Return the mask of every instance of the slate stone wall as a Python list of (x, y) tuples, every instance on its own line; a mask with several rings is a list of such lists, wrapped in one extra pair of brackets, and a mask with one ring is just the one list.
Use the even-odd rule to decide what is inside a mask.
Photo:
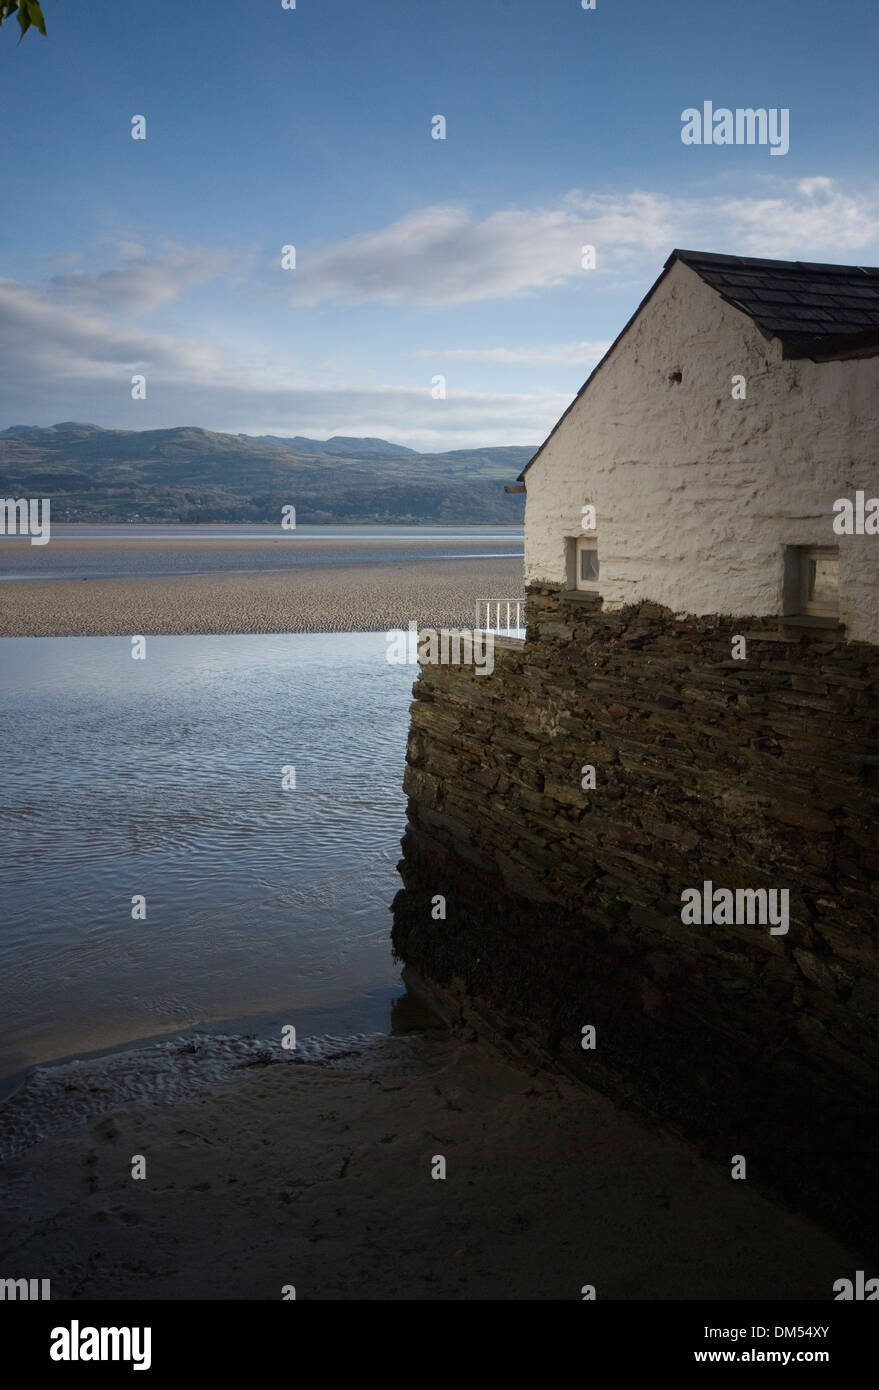
[[(472, 667), (424, 666), (415, 685), (405, 782), (410, 800), (393, 931), (394, 951), (437, 1001), (535, 1055), (552, 1057), (577, 1075), (689, 1133), (722, 1161), (744, 1153), (750, 1177), (783, 1194), (850, 1238), (878, 1240), (876, 1086), (879, 1071), (879, 647), (842, 641), (836, 630), (779, 628), (778, 619), (686, 619), (646, 603), (609, 614), (594, 603), (543, 586), (528, 592), (528, 641), (496, 643), (494, 673), (480, 676)], [(718, 887), (789, 890), (789, 931), (774, 936), (767, 925), (684, 925), (680, 894), (707, 881)], [(746, 660), (732, 658), (733, 636), (745, 636)], [(580, 1047), (585, 1025), (596, 1028), (595, 1049)], [(585, 766), (595, 768), (595, 789), (581, 786)], [(446, 899), (445, 920), (433, 916), (436, 894)]]

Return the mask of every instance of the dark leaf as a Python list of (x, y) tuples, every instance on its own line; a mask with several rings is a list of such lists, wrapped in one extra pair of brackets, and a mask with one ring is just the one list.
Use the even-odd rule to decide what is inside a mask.
[(44, 17), (38, 0), (25, 0), (27, 6), (31, 21), (42, 35), (46, 37), (46, 29)]

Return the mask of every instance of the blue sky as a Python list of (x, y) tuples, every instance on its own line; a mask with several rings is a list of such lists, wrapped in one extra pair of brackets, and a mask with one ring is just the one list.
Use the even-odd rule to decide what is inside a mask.
[[(7, 117), (0, 184), (0, 427), (76, 419), (131, 429), (183, 424), (245, 433), (378, 435), (423, 449), (540, 442), (652, 283), (672, 247), (861, 264), (879, 264), (875, 75), (879, 12), (871, 0), (744, 0), (734, 5), (652, 0), (598, 0), (592, 12), (575, 0), (298, 0), (294, 11), (275, 0), (102, 4), (45, 0), (49, 38), (0, 29), (0, 92)], [(680, 113), (709, 99), (715, 106), (788, 108), (791, 150), (777, 157), (765, 146), (684, 146)], [(146, 400), (131, 400), (132, 374), (146, 376)], [(132, 116), (146, 116), (146, 140), (131, 140)], [(296, 270), (281, 269), (281, 247), (296, 246)], [(596, 246), (595, 270), (580, 266), (585, 243)], [(446, 119), (446, 140), (431, 139), (432, 117)], [(432, 381), (444, 375), (446, 399), (433, 399)]]

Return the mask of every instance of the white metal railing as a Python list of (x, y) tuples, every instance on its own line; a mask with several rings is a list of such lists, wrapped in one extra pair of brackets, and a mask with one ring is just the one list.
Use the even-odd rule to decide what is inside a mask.
[(525, 640), (525, 603), (524, 599), (490, 599), (480, 601), (477, 622), (477, 629)]

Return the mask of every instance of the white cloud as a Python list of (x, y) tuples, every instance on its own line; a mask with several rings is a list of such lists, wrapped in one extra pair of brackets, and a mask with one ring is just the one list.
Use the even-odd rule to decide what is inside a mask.
[(32, 380), (36, 373), (46, 385), (56, 378), (119, 380), (124, 373), (149, 369), (174, 373), (200, 372), (205, 374), (222, 370), (223, 360), (220, 350), (202, 343), (142, 332), (134, 328), (119, 326), (92, 309), (57, 302), (52, 294), (40, 294), (11, 280), (0, 280), (0, 325), (8, 350), (3, 366), (3, 382), (7, 390), (13, 379)]
[(842, 264), (868, 249), (874, 259), (879, 253), (879, 199), (875, 191), (862, 194), (843, 194), (831, 186), (831, 180), (803, 180), (809, 187), (798, 200), (783, 196), (737, 200), (724, 204), (718, 213), (729, 218), (728, 245), (719, 244), (713, 248), (731, 253), (810, 261), (826, 260)]
[(53, 276), (48, 285), (48, 292), (60, 301), (88, 310), (129, 318), (153, 311), (165, 303), (178, 299), (185, 290), (214, 278), (232, 265), (229, 253), (211, 248), (171, 248), (163, 256), (149, 257), (137, 243), (123, 242), (117, 248), (117, 257), (126, 263), (122, 266), (95, 274), (78, 270)]
[[(256, 315), (245, 345), (241, 335), (199, 337), (147, 331), (137, 321), (214, 277), (223, 278), (211, 307), (211, 323), (221, 322), (228, 298), (260, 262), (256, 252), (168, 246), (151, 258), (135, 240), (116, 246), (117, 265), (101, 273), (59, 272), (38, 289), (0, 279), (0, 422), (24, 423), (83, 417), (133, 429), (189, 422), (234, 433), (376, 434), (424, 448), (540, 442), (569, 402), (569, 395), (541, 389), (529, 379), (530, 391), (494, 394), (451, 389), (446, 401), (434, 401), (428, 388), (382, 386), (369, 359), (362, 362), (344, 324), (338, 329), (344, 363), (327, 358), (325, 331), (319, 356), (263, 350), (262, 324)], [(762, 196), (685, 198), (649, 193), (569, 195), (551, 209), (498, 212), (477, 223), (462, 208), (425, 209), (379, 231), (301, 259), (301, 302), (374, 300), (415, 306), (522, 297), (559, 285), (601, 284), (606, 299), (594, 330), (615, 332), (658, 273), (672, 246), (814, 260), (879, 261), (879, 192), (871, 184), (847, 190), (820, 174), (793, 183), (764, 178)], [(493, 383), (505, 384), (507, 367), (592, 368), (608, 344), (602, 339), (499, 345), (494, 333), (485, 346), (414, 350), (411, 324), (396, 329), (401, 356), (495, 365)], [(130, 377), (138, 371), (147, 376), (147, 401), (130, 401)], [(580, 247), (588, 242), (597, 246), (598, 270), (579, 270)], [(390, 314), (381, 327), (386, 351), (394, 319)], [(618, 315), (613, 294), (626, 297)], [(465, 369), (454, 377), (466, 386)], [(535, 320), (529, 306), (526, 331)]]
[[(519, 394), (450, 391), (447, 400), (434, 400), (429, 388), (370, 387), (354, 381), (327, 386), (304, 381), (291, 362), (278, 356), (238, 356), (217, 346), (118, 326), (90, 309), (85, 311), (7, 280), (0, 280), (0, 337), (6, 346), (0, 377), (0, 419), (10, 423), (48, 423), (67, 418), (96, 418), (99, 423), (130, 429), (152, 428), (190, 422), (219, 431), (324, 437), (335, 434), (376, 435), (430, 451), (477, 445), (539, 443), (571, 400), (565, 393)], [(137, 371), (147, 375), (147, 400), (132, 401), (129, 378)]]
[(612, 343), (610, 339), (596, 341), (574, 342), (525, 347), (466, 348), (433, 350), (419, 350), (413, 354), (416, 358), (487, 362), (511, 365), (545, 365), (591, 366), (596, 364), (604, 355)]
[[(798, 181), (773, 180), (773, 195), (736, 197), (725, 194), (699, 198), (647, 192), (585, 195), (575, 189), (550, 208), (498, 211), (478, 222), (462, 207), (443, 205), (421, 209), (383, 228), (300, 256), (291, 302), (305, 306), (328, 302), (440, 306), (520, 297), (565, 284), (587, 284), (608, 274), (615, 276), (642, 268), (654, 275), (673, 247), (793, 259), (837, 259), (879, 247), (879, 190), (874, 184), (847, 192), (823, 175)], [(597, 269), (581, 269), (581, 247), (596, 246)]]
[(117, 258), (124, 261), (148, 259), (148, 253), (145, 247), (139, 242), (132, 240), (124, 240), (117, 243), (115, 247)]
[(797, 190), (807, 197), (812, 197), (816, 194), (832, 195), (833, 189), (833, 180), (825, 176), (815, 176), (809, 178), (801, 179), (797, 184)]
[(667, 245), (669, 233), (658, 198), (649, 194), (633, 194), (622, 200), (584, 199), (572, 193), (553, 209), (499, 211), (476, 223), (462, 207), (436, 206), (417, 211), (376, 232), (358, 236), (308, 256), (302, 255), (292, 296), (294, 304), (312, 305), (325, 301), (442, 305), (510, 297), (560, 285), (569, 279), (594, 273), (581, 268), (582, 245), (614, 244), (616, 248), (652, 246), (657, 252)]

